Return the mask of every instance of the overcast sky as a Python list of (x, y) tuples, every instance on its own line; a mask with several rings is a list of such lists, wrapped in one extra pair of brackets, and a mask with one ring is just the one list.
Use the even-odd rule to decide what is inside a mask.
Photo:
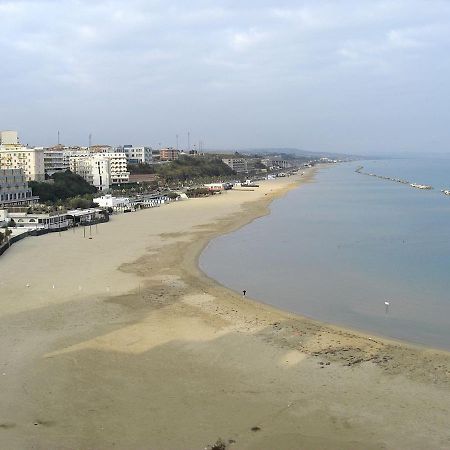
[(91, 131), (94, 143), (124, 144), (175, 145), (177, 133), (181, 147), (186, 145), (187, 130), (191, 131), (192, 145), (202, 139), (208, 148), (295, 147), (312, 150), (362, 153), (400, 151), (450, 151), (450, 0), (307, 0), (303, 1), (247, 0), (226, 1), (116, 0), (0, 0), (0, 129), (18, 129), (23, 143), (48, 145), (56, 143), (58, 129), (63, 143), (86, 145)]

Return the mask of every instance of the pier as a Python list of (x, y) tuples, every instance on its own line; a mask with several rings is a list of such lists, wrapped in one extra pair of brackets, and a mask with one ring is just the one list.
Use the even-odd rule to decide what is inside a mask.
[[(424, 190), (430, 190), (435, 189), (430, 185), (421, 184), (417, 183), (413, 183), (407, 180), (380, 175), (373, 173), (363, 172), (364, 166), (360, 166), (355, 169), (355, 172), (364, 175), (374, 177), (379, 179), (391, 181), (407, 185), (414, 188)], [(445, 191), (444, 190), (440, 191), (446, 194), (444, 195), (450, 195), (450, 190)]]

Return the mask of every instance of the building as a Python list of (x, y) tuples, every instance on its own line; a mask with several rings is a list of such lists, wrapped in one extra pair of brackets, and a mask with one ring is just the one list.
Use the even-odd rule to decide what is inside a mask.
[(103, 153), (82, 154), (76, 155), (72, 153), (69, 157), (69, 169), (73, 172), (83, 177), (86, 181), (94, 186), (101, 191), (109, 189), (112, 184), (121, 184), (129, 182), (129, 173), (127, 170), (127, 163), (125, 154), (116, 152)]
[(131, 206), (135, 209), (141, 209), (157, 207), (169, 202), (171, 201), (168, 196), (164, 194), (150, 194), (146, 195), (140, 195), (134, 198), (130, 199)]
[(120, 211), (122, 212), (127, 209), (130, 209), (130, 199), (127, 197), (114, 197), (110, 194), (107, 194), (100, 197), (94, 198), (93, 201), (95, 203), (100, 207), (105, 208), (110, 208), (114, 211), (118, 212)]
[(63, 146), (55, 146), (55, 147), (44, 149), (44, 170), (46, 175), (51, 176), (56, 172), (65, 171), (69, 169), (69, 159), (67, 155), (67, 150), (65, 150)]
[(0, 145), (18, 145), (19, 143), (18, 135), (17, 131), (0, 131)]
[(152, 163), (152, 149), (149, 147), (137, 147), (130, 145), (125, 145), (117, 150), (120, 152), (124, 153), (129, 164), (148, 164)]
[(0, 169), (22, 169), (27, 181), (42, 181), (45, 179), (44, 158), (44, 152), (43, 148), (30, 148), (22, 146), (19, 144), (0, 144)]
[(209, 184), (204, 184), (203, 186), (210, 191), (216, 192), (219, 191), (223, 191), (231, 189), (233, 187), (231, 183), (207, 183)]
[(103, 222), (108, 221), (109, 217), (102, 209), (98, 208), (90, 208), (86, 209), (82, 209), (68, 210), (66, 214), (69, 222), (69, 226), (80, 226)]
[(80, 157), (86, 157), (90, 156), (90, 152), (86, 149), (65, 147), (61, 145), (53, 147), (44, 149), (44, 166), (45, 174), (51, 177), (54, 173), (63, 171), (70, 170), (70, 159)]
[(159, 175), (155, 174), (131, 174), (130, 172), (129, 181), (130, 183), (134, 183), (141, 184), (145, 183), (149, 184), (158, 183), (159, 178), (160, 179)]
[(32, 197), (32, 191), (29, 187), (25, 175), (21, 169), (0, 169), (0, 207), (22, 206), (37, 202), (38, 197)]
[(246, 173), (255, 169), (255, 165), (256, 161), (254, 158), (225, 158), (221, 160), (237, 173)]
[(112, 147), (108, 145), (93, 145), (89, 147), (89, 152), (92, 153), (110, 153), (114, 151)]
[(101, 153), (100, 156), (108, 158), (110, 161), (110, 178), (111, 184), (119, 184), (128, 183), (130, 174), (127, 170), (127, 159), (125, 153), (121, 152), (111, 152), (107, 153)]
[(159, 150), (160, 161), (170, 161), (175, 160), (179, 158), (179, 150), (178, 150), (171, 148), (164, 148)]
[(66, 212), (60, 211), (62, 212), (37, 213), (25, 211), (27, 212), (9, 212), (8, 217), (13, 220), (18, 228), (26, 228), (30, 230), (51, 230), (55, 231), (60, 230), (66, 230), (70, 224), (69, 219)]
[(109, 189), (111, 182), (111, 170), (109, 157), (102, 157), (100, 153), (98, 157), (89, 156), (69, 157), (69, 167), (72, 172), (77, 174), (84, 178), (88, 183), (96, 187), (100, 191), (104, 191)]
[(291, 161), (277, 158), (269, 158), (265, 159), (262, 159), (261, 162), (263, 164), (269, 169), (288, 169), (293, 167), (293, 165)]

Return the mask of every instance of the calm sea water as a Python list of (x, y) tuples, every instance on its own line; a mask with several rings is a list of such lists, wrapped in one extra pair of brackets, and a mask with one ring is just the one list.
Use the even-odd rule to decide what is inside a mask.
[[(443, 188), (450, 189), (450, 160), (397, 159), (389, 160), (367, 161), (330, 166), (319, 171), (314, 182), (292, 191), (271, 205), (272, 214), (256, 220), (240, 230), (212, 241), (201, 255), (200, 264), (203, 271), (226, 286), (238, 291), (246, 289), (249, 295), (271, 305), (320, 320), (426, 345), (450, 349), (450, 198), (439, 192)], [(366, 171), (435, 186), (434, 191), (421, 191), (408, 186), (355, 173), (357, 165), (363, 165)], [(385, 301), (391, 304), (386, 312)]]

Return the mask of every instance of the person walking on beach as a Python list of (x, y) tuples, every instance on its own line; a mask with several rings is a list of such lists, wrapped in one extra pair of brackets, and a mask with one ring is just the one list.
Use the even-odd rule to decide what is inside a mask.
[(245, 290), (241, 291), (243, 292), (243, 296), (245, 296), (247, 291)]

